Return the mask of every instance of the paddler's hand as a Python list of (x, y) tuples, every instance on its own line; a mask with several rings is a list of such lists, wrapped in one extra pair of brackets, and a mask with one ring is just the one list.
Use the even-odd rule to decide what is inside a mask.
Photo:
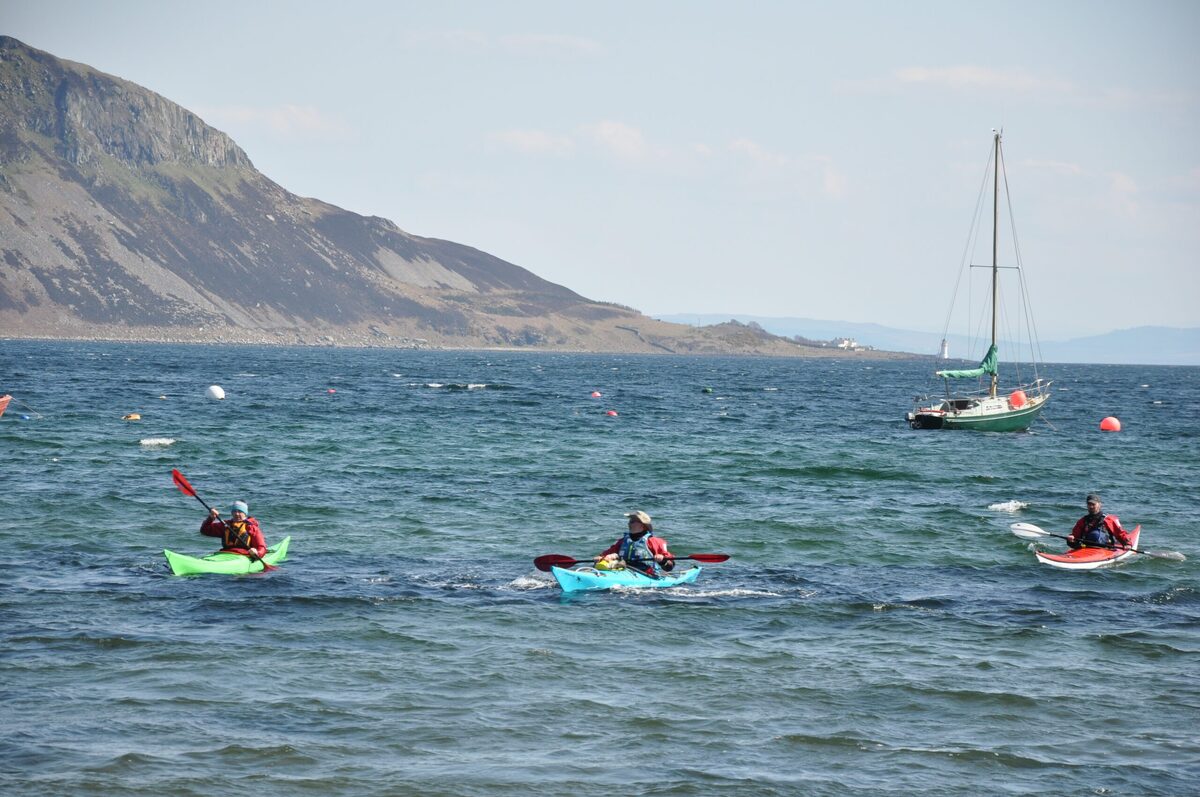
[(219, 519), (220, 516), (218, 510), (215, 508), (210, 508), (209, 513), (209, 517), (212, 519)]

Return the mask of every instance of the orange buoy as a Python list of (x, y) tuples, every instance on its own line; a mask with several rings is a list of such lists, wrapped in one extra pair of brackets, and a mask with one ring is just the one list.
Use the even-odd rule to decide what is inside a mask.
[(1099, 427), (1101, 431), (1112, 432), (1119, 432), (1121, 429), (1121, 423), (1116, 417), (1108, 416), (1101, 421)]
[(607, 416), (614, 417), (618, 416), (618, 415), (617, 411), (609, 409), (606, 413)]
[(1016, 390), (1008, 396), (1010, 404), (1014, 409), (1018, 409), (1024, 406), (1027, 402), (1027, 397), (1023, 390)]
[(602, 396), (602, 394), (598, 391), (594, 391), (590, 394), (592, 398), (598, 398)]
[(121, 420), (128, 421), (136, 421), (141, 419), (140, 414), (136, 413), (130, 413), (123, 416)]

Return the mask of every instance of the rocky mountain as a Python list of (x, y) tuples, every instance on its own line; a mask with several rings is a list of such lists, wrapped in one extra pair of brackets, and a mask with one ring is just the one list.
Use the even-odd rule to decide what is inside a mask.
[(407, 233), (386, 219), (355, 214), (321, 201), (294, 195), (258, 172), (238, 144), (189, 111), (140, 86), (35, 49), (9, 37), (0, 37), (0, 335), (10, 336), (482, 347), (493, 346), (611, 351), (807, 353), (804, 347), (740, 323), (697, 328), (653, 320), (630, 308), (590, 300), (519, 267), (469, 246)]

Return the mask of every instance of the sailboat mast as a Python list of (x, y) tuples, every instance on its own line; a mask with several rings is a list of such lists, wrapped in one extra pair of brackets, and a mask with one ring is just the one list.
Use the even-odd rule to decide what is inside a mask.
[[(1000, 135), (999, 131), (994, 131), (994, 169), (993, 192), (993, 237), (992, 278), (992, 306), (991, 345), (995, 348), (997, 341), (997, 303), (998, 281), (998, 210), (999, 176), (999, 156)], [(995, 398), (997, 394), (998, 375), (994, 372), (991, 376), (990, 389), (990, 397)]]

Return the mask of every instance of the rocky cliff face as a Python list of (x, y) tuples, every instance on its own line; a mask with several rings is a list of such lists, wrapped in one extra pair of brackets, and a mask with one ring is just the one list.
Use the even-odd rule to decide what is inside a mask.
[(524, 269), (466, 245), (411, 235), (385, 219), (361, 216), (319, 201), (295, 196), (261, 174), (233, 141), (185, 109), (136, 85), (0, 36), (0, 335), (270, 341), (534, 347), (634, 351), (759, 351), (794, 353), (795, 345), (765, 334), (747, 348), (743, 329), (735, 335), (656, 322), (628, 308), (591, 301)]

